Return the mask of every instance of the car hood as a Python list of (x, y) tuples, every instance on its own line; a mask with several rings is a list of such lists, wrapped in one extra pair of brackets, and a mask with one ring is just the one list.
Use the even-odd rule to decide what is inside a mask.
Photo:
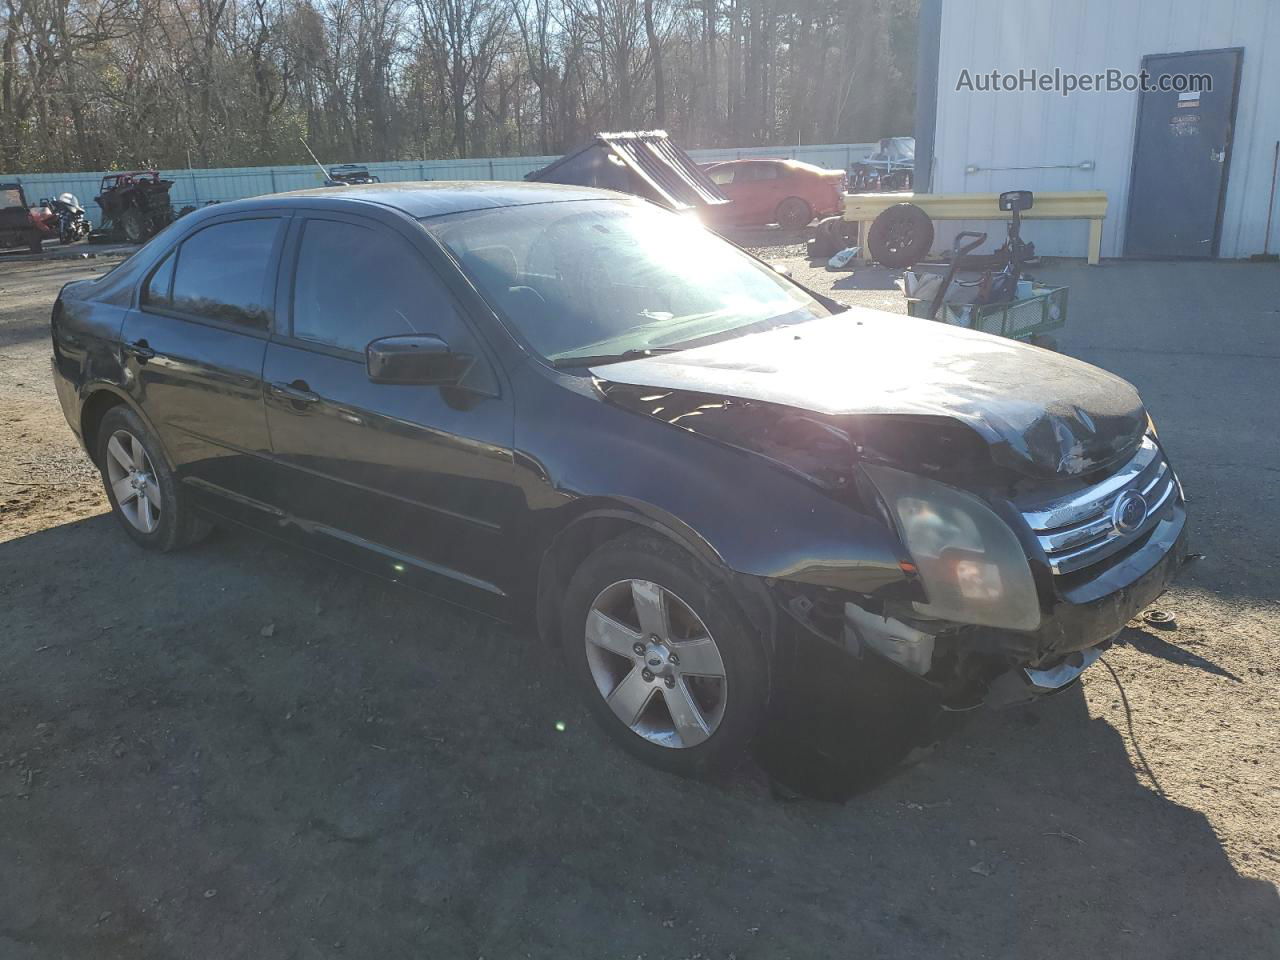
[(994, 461), (1028, 475), (1046, 478), (1077, 475), (1107, 466), (1132, 454), (1148, 427), (1148, 416), (1133, 385), (1092, 365), (1043, 349), (949, 325), (855, 307), (840, 314), (677, 352), (593, 367), (590, 373), (601, 382), (692, 392), (778, 404), (828, 416), (871, 415), (947, 416), (967, 426), (986, 440)]

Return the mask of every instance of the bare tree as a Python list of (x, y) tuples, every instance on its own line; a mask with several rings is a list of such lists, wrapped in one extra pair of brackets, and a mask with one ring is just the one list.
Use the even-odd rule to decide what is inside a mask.
[(306, 161), (299, 136), (332, 161), (563, 152), (599, 129), (664, 126), (681, 135), (686, 146), (864, 140), (909, 131), (914, 100), (911, 84), (917, 0), (0, 0), (0, 166), (9, 172), (139, 166), (233, 165)]
[(420, 19), (422, 41), (432, 50), (433, 59), (449, 98), (453, 125), (453, 143), (455, 156), (467, 156), (467, 130), (468, 112), (475, 100), (477, 86), (482, 84), (492, 67), (494, 54), (505, 23), (501, 8), (492, 0), (416, 0)]

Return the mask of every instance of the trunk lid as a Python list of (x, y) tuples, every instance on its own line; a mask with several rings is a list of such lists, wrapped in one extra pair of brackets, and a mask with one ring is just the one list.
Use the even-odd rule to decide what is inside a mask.
[(1134, 387), (1121, 378), (1086, 363), (1047, 350), (953, 326), (854, 307), (836, 315), (687, 350), (595, 367), (590, 372), (601, 381), (662, 389), (681, 390), (778, 404), (829, 416), (870, 415), (947, 416), (974, 430), (988, 444), (993, 461), (1029, 476), (1048, 479), (1090, 473), (1132, 456), (1147, 429), (1147, 414)]

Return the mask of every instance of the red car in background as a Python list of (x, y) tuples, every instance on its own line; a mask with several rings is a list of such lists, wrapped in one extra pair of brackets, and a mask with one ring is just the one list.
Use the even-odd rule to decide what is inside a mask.
[(845, 171), (829, 170), (797, 160), (752, 158), (708, 164), (703, 170), (732, 202), (712, 213), (717, 222), (740, 224), (760, 224), (777, 223), (788, 229), (801, 229), (814, 219), (842, 213), (847, 177)]

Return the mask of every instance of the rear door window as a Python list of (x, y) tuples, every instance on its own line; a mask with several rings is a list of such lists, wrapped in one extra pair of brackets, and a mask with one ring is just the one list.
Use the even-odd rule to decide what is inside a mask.
[(185, 314), (264, 330), (269, 322), (270, 292), (268, 281), (275, 244), (281, 222), (277, 217), (217, 223), (199, 231), (183, 242), (177, 253), (169, 308)]
[(315, 218), (306, 222), (301, 240), (295, 274), (292, 315), (292, 334), (295, 338), (351, 352), (363, 353), (369, 342), (380, 337), (409, 334), (436, 334), (453, 344), (463, 333), (451, 296), (425, 259), (403, 238), (375, 224), (366, 226), (348, 221)]

